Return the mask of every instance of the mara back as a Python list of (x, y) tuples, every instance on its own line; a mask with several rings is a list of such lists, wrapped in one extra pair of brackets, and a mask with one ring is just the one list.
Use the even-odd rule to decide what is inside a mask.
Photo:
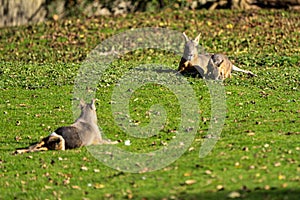
[(72, 125), (68, 126), (61, 127), (55, 130), (54, 133), (63, 137), (65, 141), (65, 149), (71, 149), (89, 145), (94, 144), (98, 144), (100, 143), (102, 139), (100, 131), (97, 124), (97, 117), (95, 103), (95, 99), (94, 99), (89, 103), (85, 103), (84, 101), (80, 101), (80, 105), (81, 113), (79, 117), (77, 119)]

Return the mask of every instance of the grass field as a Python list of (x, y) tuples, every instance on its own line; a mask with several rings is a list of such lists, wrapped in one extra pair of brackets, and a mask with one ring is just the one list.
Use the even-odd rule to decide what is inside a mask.
[[(0, 112), (1, 119), (0, 142), (0, 199), (233, 199), (296, 200), (300, 198), (300, 79), (300, 12), (278, 10), (244, 11), (233, 11), (223, 10), (211, 12), (207, 11), (183, 12), (169, 10), (165, 12), (153, 13), (142, 13), (114, 18), (106, 17), (93, 18), (75, 17), (55, 22), (51, 21), (41, 24), (18, 27), (2, 28), (0, 32), (0, 91), (1, 95)], [(156, 171), (135, 173), (122, 172), (111, 168), (99, 161), (85, 148), (63, 151), (52, 151), (19, 155), (12, 155), (16, 148), (25, 147), (54, 131), (59, 126), (71, 124), (74, 120), (72, 105), (74, 82), (82, 63), (88, 55), (101, 41), (131, 28), (156, 27), (172, 29), (181, 32), (185, 31), (191, 38), (202, 32), (200, 44), (209, 52), (224, 52), (237, 66), (257, 73), (257, 78), (238, 73), (224, 83), (227, 109), (225, 123), (220, 138), (211, 152), (204, 158), (199, 159), (199, 150), (206, 136), (210, 122), (211, 108), (209, 91), (204, 81), (198, 78), (189, 77), (185, 78), (195, 93), (198, 104), (199, 121), (195, 138), (186, 152), (173, 163)], [(166, 122), (156, 135), (145, 139), (129, 136), (114, 120), (111, 108), (111, 97), (120, 77), (131, 69), (141, 64), (150, 63), (163, 64), (176, 71), (181, 56), (167, 52), (150, 49), (150, 50), (130, 52), (114, 61), (98, 84), (95, 96), (99, 99), (97, 106), (98, 122), (105, 136), (113, 140), (122, 141), (116, 146), (124, 150), (134, 152), (151, 152), (165, 147), (175, 138), (180, 116), (180, 105), (176, 96), (167, 88), (158, 84), (147, 84), (135, 91), (131, 97), (129, 109), (135, 125), (145, 126), (150, 122), (151, 106), (158, 103), (164, 107), (167, 117)], [(124, 145), (126, 140), (132, 141), (130, 146)]]

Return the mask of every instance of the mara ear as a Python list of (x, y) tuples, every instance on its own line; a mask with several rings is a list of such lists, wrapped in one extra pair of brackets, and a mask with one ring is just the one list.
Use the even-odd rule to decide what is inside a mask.
[(91, 101), (91, 106), (92, 110), (96, 110), (96, 108), (95, 103), (97, 99), (93, 98)]
[(183, 32), (183, 36), (184, 36), (186, 42), (190, 41), (189, 40), (188, 36), (184, 33), (186, 32)]
[(79, 104), (81, 110), (85, 105), (85, 101), (82, 99), (80, 99), (80, 103)]
[(194, 42), (197, 46), (199, 44), (201, 33), (194, 39)]

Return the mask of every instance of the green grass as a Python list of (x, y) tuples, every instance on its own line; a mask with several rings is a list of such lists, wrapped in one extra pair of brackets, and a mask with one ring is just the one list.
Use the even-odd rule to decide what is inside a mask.
[[(0, 155), (0, 199), (229, 199), (228, 195), (233, 191), (237, 191), (240, 195), (239, 199), (300, 199), (300, 148), (299, 141), (300, 103), (299, 93), (300, 75), (299, 71), (300, 57), (300, 24), (298, 12), (277, 10), (248, 12), (223, 10), (211, 12), (207, 11), (188, 12), (143, 13), (115, 18), (104, 17), (96, 18), (71, 18), (57, 22), (47, 22), (42, 24), (18, 27), (3, 28), (0, 32), (0, 116), (1, 136)], [(197, 78), (186, 77), (187, 81), (194, 91), (199, 105), (197, 109), (200, 119), (195, 139), (187, 151), (173, 163), (156, 171), (143, 173), (128, 173), (113, 169), (100, 162), (85, 148), (63, 151), (52, 151), (19, 155), (11, 155), (16, 148), (25, 147), (50, 133), (60, 126), (71, 124), (74, 119), (72, 111), (73, 85), (82, 61), (97, 44), (113, 35), (129, 29), (149, 26), (170, 28), (187, 34), (194, 37), (201, 31), (202, 35), (201, 44), (210, 52), (225, 52), (237, 66), (254, 72), (259, 76), (252, 78), (236, 72), (232, 79), (224, 81), (227, 109), (225, 123), (221, 136), (211, 153), (200, 159), (199, 150), (205, 138), (210, 122), (210, 98), (209, 91), (204, 81)], [(130, 152), (151, 152), (162, 148), (173, 140), (180, 118), (180, 103), (175, 95), (168, 88), (158, 84), (147, 84), (133, 92), (130, 102), (130, 114), (135, 125), (146, 126), (150, 120), (152, 105), (159, 103), (164, 106), (167, 116), (166, 122), (160, 131), (151, 138), (139, 139), (128, 135), (114, 120), (111, 108), (114, 104), (110, 99), (119, 77), (140, 64), (151, 63), (163, 64), (176, 70), (180, 57), (167, 52), (148, 50), (129, 53), (114, 61), (99, 82), (96, 93), (99, 124), (105, 136), (113, 140), (122, 140), (118, 147)], [(129, 139), (132, 144), (125, 147), (124, 141)]]

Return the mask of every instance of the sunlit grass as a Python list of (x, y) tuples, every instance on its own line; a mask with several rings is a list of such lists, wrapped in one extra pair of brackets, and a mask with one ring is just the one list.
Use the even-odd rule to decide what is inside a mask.
[[(299, 84), (300, 80), (299, 65), (299, 49), (300, 33), (294, 30), (299, 29), (299, 13), (283, 11), (232, 12), (228, 11), (202, 11), (181, 13), (175, 12), (152, 14), (144, 13), (116, 18), (77, 18), (29, 26), (5, 28), (0, 31), (0, 91), (1, 95), (0, 112), (1, 138), (0, 153), (0, 199), (169, 199), (227, 199), (234, 190), (244, 199), (298, 199), (300, 194), (299, 184), (300, 180), (299, 157), (300, 153), (299, 124)], [(198, 110), (200, 117), (197, 133), (194, 141), (185, 153), (173, 163), (154, 172), (140, 173), (125, 173), (109, 167), (95, 159), (86, 148), (64, 151), (53, 151), (20, 155), (12, 155), (15, 149), (27, 146), (54, 131), (57, 127), (71, 124), (74, 118), (72, 110), (73, 84), (82, 62), (91, 50), (104, 39), (123, 30), (145, 26), (156, 27), (170, 27), (179, 31), (186, 31), (191, 37), (203, 32), (201, 44), (210, 52), (225, 52), (239, 67), (253, 71), (259, 76), (252, 78), (242, 74), (235, 73), (232, 79), (225, 81), (227, 113), (221, 136), (211, 153), (204, 158), (199, 159), (199, 150), (206, 136), (210, 121), (210, 100), (209, 91), (204, 81), (198, 78), (186, 77), (186, 81), (193, 89), (199, 104)], [(155, 84), (147, 84), (134, 91), (130, 101), (130, 114), (135, 125), (146, 125), (150, 122), (151, 106), (158, 103), (164, 106), (167, 114), (167, 122), (157, 134), (150, 138), (137, 139), (129, 135), (114, 120), (112, 94), (120, 79), (123, 75), (141, 64), (150, 63), (162, 64), (176, 71), (180, 57), (166, 52), (149, 50), (127, 54), (114, 61), (99, 82), (96, 93), (98, 122), (105, 136), (113, 140), (121, 140), (117, 146), (125, 150), (136, 152), (150, 152), (164, 147), (174, 138), (180, 117), (180, 103), (175, 95), (166, 86)], [(125, 146), (125, 140), (131, 140), (131, 146)], [(194, 16), (195, 20), (187, 20)]]

